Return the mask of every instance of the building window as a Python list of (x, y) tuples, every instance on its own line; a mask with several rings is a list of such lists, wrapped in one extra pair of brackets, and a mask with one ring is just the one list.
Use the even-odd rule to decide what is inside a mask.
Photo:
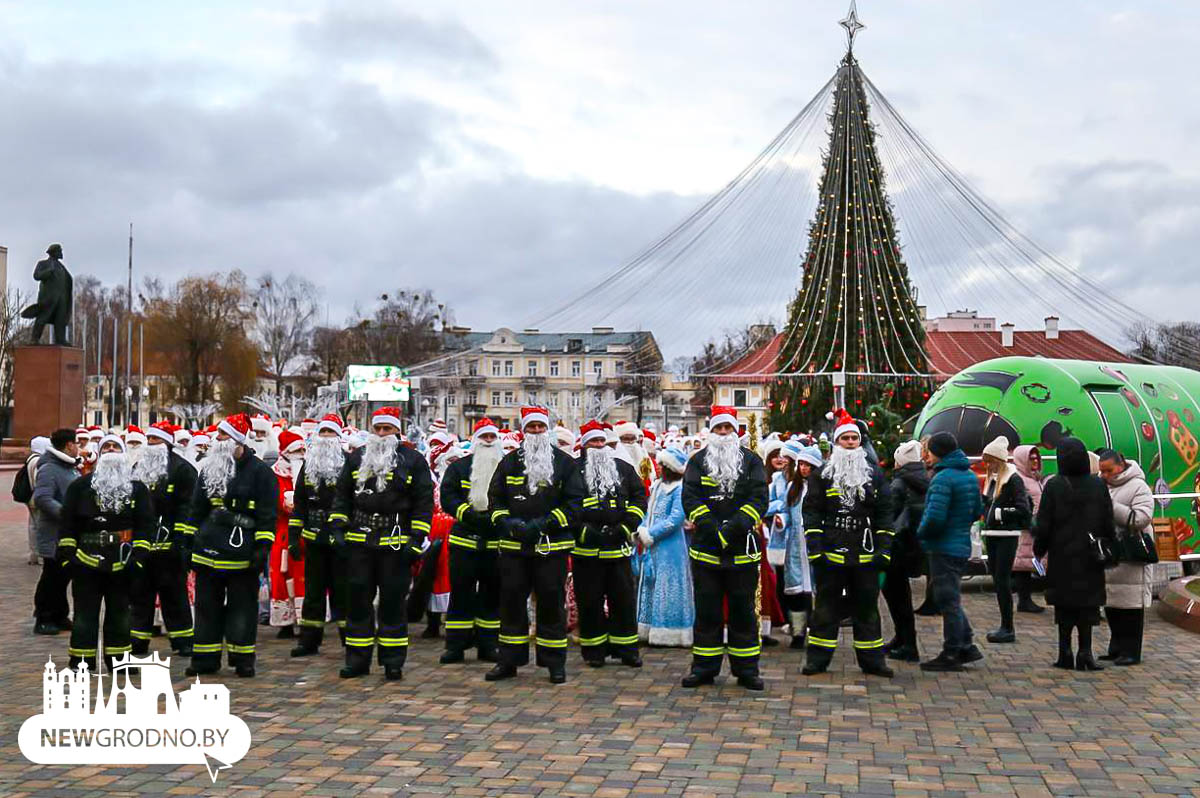
[(503, 397), (503, 404), (507, 406), (512, 406), (515, 402), (514, 391), (505, 391)]
[(554, 377), (559, 377), (559, 361), (555, 360), (551, 360), (549, 366), (549, 376)]
[(494, 407), (500, 405), (500, 391), (491, 391), (491, 403)]
[(733, 402), (735, 407), (747, 407), (747, 391), (744, 389), (736, 389), (732, 392), (734, 397)]
[(576, 409), (580, 407), (581, 400), (581, 396), (580, 392), (571, 392), (570, 401), (570, 406)]
[(452, 417), (447, 420), (447, 428), (450, 433), (456, 434), (457, 430), (457, 419)]
[(571, 362), (571, 376), (577, 378), (581, 376), (581, 361), (576, 360)]
[(467, 397), (467, 404), (474, 405), (478, 404), (478, 392), (473, 390), (468, 392)]
[(468, 376), (478, 376), (478, 361), (474, 360), (468, 361)]
[(549, 408), (558, 408), (558, 392), (552, 392), (548, 394), (547, 401)]
[(533, 360), (529, 360), (527, 363), (527, 376), (532, 377), (537, 377), (537, 361)]
[(497, 377), (501, 376), (501, 364), (499, 360), (492, 360), (492, 376)]
[(449, 391), (447, 398), (447, 405), (450, 407), (455, 407), (457, 404), (457, 396), (455, 391)]
[(510, 360), (506, 360), (504, 363), (504, 376), (509, 377), (514, 376), (514, 361)]
[(603, 362), (598, 360), (594, 361), (593, 360), (592, 369), (597, 378), (604, 376), (603, 375)]

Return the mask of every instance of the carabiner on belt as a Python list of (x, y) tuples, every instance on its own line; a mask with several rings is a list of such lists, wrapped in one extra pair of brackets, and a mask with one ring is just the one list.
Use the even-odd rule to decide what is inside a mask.
[(633, 555), (633, 549), (630, 543), (626, 541), (622, 543), (621, 549), (622, 556), (628, 557)]
[(157, 529), (154, 543), (162, 543), (168, 541), (170, 536), (170, 530), (165, 527), (162, 523), (162, 516), (159, 516), (157, 524)]
[(757, 535), (753, 533), (747, 535), (746, 542), (746, 549), (745, 551), (746, 555), (758, 554), (760, 550), (757, 541)]
[(392, 530), (392, 542), (388, 545), (395, 551), (400, 551), (402, 547), (401, 538), (401, 528), (399, 523), (397, 521)]
[(534, 548), (535, 553), (544, 556), (549, 554), (551, 550), (551, 542), (548, 533), (543, 532)]
[(235, 525), (229, 537), (228, 544), (233, 548), (241, 548), (244, 542), (243, 531), (241, 525)]
[(132, 544), (129, 542), (122, 542), (119, 547), (119, 560), (123, 566), (128, 561), (132, 552)]
[(874, 544), (874, 538), (870, 526), (868, 526), (864, 529), (862, 543), (862, 549), (864, 553), (874, 553), (875, 549)]

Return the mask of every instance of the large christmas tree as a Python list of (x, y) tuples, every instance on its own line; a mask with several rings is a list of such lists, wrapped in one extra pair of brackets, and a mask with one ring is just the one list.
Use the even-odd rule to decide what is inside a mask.
[(924, 328), (898, 239), (896, 222), (885, 189), (885, 176), (877, 153), (862, 74), (853, 53), (853, 37), (861, 27), (853, 8), (842, 24), (849, 33), (849, 46), (836, 78), (828, 151), (824, 154), (818, 207), (810, 228), (800, 287), (789, 308), (789, 317), (777, 364), (778, 375), (772, 387), (772, 428), (779, 430), (818, 430), (824, 428), (824, 415), (836, 404), (835, 381), (845, 383), (843, 402), (852, 415), (862, 415), (871, 406), (884, 407), (904, 418), (919, 411), (930, 388), (928, 359), (924, 349)]

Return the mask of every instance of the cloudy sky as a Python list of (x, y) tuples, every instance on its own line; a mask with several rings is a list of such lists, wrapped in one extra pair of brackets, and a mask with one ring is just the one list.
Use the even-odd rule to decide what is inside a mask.
[[(127, 224), (135, 222), (137, 272), (169, 278), (231, 268), (304, 274), (323, 289), (331, 321), (397, 287), (427, 287), (452, 304), (457, 322), (478, 328), (525, 322), (556, 299), (595, 282), (652, 241), (740, 170), (831, 76), (844, 49), (845, 0), (785, 0), (621, 2), (261, 2), (0, 2), (0, 243), (9, 247), (10, 283), (32, 287), (28, 274), (48, 242), (62, 241), (72, 270), (123, 282)], [(1200, 42), (1200, 4), (1179, 2), (863, 0), (857, 54), (867, 74), (926, 138), (1030, 234), (1133, 303), (1175, 318), (1192, 318), (1200, 291), (1200, 88), (1195, 80)], [(656, 285), (666, 296), (687, 274), (665, 276)], [(782, 305), (794, 285), (766, 286)]]

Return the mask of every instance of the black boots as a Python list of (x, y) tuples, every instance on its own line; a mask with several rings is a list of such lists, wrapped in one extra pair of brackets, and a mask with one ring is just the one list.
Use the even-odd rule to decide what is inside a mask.
[(1012, 629), (1008, 629), (1001, 627), (994, 631), (987, 634), (986, 638), (989, 643), (1000, 644), (1004, 644), (1015, 643), (1016, 640), (1015, 633)]
[(704, 685), (713, 684), (716, 674), (712, 672), (698, 672), (694, 671), (685, 676), (681, 681), (681, 686), (685, 688), (695, 688)]
[(439, 663), (444, 665), (462, 663), (465, 659), (464, 651), (459, 650), (450, 650), (448, 649), (443, 652), (439, 659)]
[(737, 677), (737, 683), (745, 689), (752, 691), (762, 691), (766, 688), (764, 682), (760, 675), (756, 674), (742, 675)]
[(369, 671), (369, 667), (353, 667), (348, 665), (343, 667), (339, 671), (339, 677), (345, 679), (355, 678), (368, 675)]
[(551, 666), (549, 669), (549, 681), (553, 684), (562, 684), (566, 682), (566, 676), (565, 667), (561, 666)]
[(1079, 671), (1096, 671), (1103, 670), (1103, 666), (1097, 663), (1090, 651), (1084, 652), (1082, 651), (1076, 655), (1075, 664), (1075, 669)]
[(517, 668), (511, 664), (503, 663), (497, 663), (484, 677), (486, 681), (497, 681), (512, 678), (517, 675)]
[(403, 677), (403, 671), (401, 667), (395, 666), (385, 666), (385, 679), (389, 681), (400, 681)]
[(293, 648), (290, 653), (290, 657), (303, 657), (315, 655), (319, 653), (319, 649), (300, 644)]

